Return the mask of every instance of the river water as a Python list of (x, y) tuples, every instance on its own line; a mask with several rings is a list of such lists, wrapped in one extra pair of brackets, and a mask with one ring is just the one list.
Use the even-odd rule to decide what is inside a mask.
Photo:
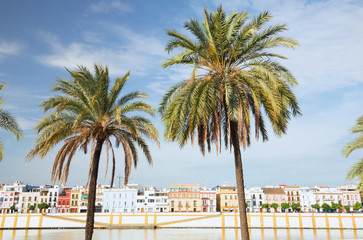
[[(236, 229), (228, 229), (224, 230), (218, 229), (168, 229), (146, 230), (95, 230), (93, 240), (114, 240), (118, 239), (127, 240), (240, 240), (240, 232)], [(345, 239), (363, 239), (363, 230), (354, 231), (352, 230), (282, 230), (277, 230), (267, 229), (269, 230), (251, 229), (251, 239), (256, 240), (306, 240)], [(31, 230), (27, 231), (23, 230), (5, 230), (0, 232), (0, 240), (24, 239), (27, 240), (78, 240), (84, 238), (84, 230)]]

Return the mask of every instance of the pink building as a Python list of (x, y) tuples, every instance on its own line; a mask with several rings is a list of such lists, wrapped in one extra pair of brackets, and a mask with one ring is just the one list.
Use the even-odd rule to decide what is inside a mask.
[[(281, 211), (281, 203), (287, 202), (286, 201), (286, 197), (285, 192), (283, 188), (278, 188), (269, 187), (265, 188), (262, 188), (263, 193), (264, 197), (264, 203), (267, 203), (271, 205), (273, 203), (277, 203), (279, 207), (278, 206), (277, 211)], [(274, 211), (274, 209), (270, 209), (273, 211)]]
[(216, 212), (216, 190), (208, 189), (209, 188), (205, 188), (200, 190), (200, 196), (202, 200), (202, 212)]

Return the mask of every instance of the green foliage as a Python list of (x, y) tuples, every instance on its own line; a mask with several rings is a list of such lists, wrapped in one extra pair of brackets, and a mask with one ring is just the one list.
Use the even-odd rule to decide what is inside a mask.
[(323, 203), (321, 207), (326, 211), (328, 211), (332, 208), (331, 207), (329, 204), (325, 203)]
[[(184, 24), (185, 29), (190, 33), (186, 35), (174, 30), (167, 30), (170, 39), (165, 48), (169, 54), (178, 48), (178, 53), (162, 63), (164, 68), (175, 65), (186, 65), (193, 68), (189, 79), (185, 79), (171, 88), (164, 96), (158, 110), (165, 126), (164, 137), (167, 141), (177, 141), (180, 147), (184, 147), (190, 139), (192, 146), (196, 139), (203, 156), (206, 151), (210, 152), (213, 142), (217, 153), (221, 152), (223, 146), (227, 149), (234, 150), (236, 162), (241, 162), (240, 147), (246, 148), (251, 142), (251, 124), (255, 127), (254, 135), (257, 141), (260, 137), (266, 142), (268, 138), (264, 117), (268, 119), (272, 126), (273, 131), (279, 136), (286, 133), (289, 120), (294, 116), (301, 115), (297, 100), (291, 89), (297, 82), (291, 73), (276, 60), (286, 58), (270, 50), (279, 47), (294, 48), (298, 43), (294, 40), (280, 35), (283, 31), (287, 30), (286, 25), (278, 24), (270, 26), (264, 26), (272, 17), (269, 12), (262, 13), (251, 21), (248, 21), (248, 13), (243, 11), (239, 13), (235, 11), (227, 15), (220, 5), (216, 12), (209, 13), (204, 8), (204, 19), (202, 23), (192, 19)], [(247, 220), (242, 228), (242, 237), (248, 238)], [(242, 179), (242, 175), (237, 173), (236, 179)], [(246, 215), (241, 213), (241, 218), (246, 219)], [(242, 166), (235, 170), (240, 173)]]
[[(178, 142), (182, 148), (190, 138), (192, 145), (196, 137), (201, 150), (204, 155), (206, 149), (211, 152), (211, 144), (215, 143), (217, 152), (221, 151), (223, 141), (226, 148), (230, 147), (230, 131), (238, 131), (239, 142), (245, 149), (250, 143), (250, 130), (251, 122), (254, 118), (255, 134), (257, 140), (260, 135), (265, 142), (268, 138), (263, 116), (267, 117), (270, 121), (274, 131), (278, 136), (286, 133), (288, 121), (293, 117), (301, 114), (296, 98), (290, 87), (297, 84), (291, 73), (276, 60), (286, 58), (270, 51), (271, 48), (280, 47), (294, 48), (297, 44), (295, 40), (281, 36), (280, 33), (286, 30), (286, 25), (277, 24), (267, 27), (263, 25), (273, 17), (267, 12), (261, 13), (258, 17), (249, 22), (247, 12), (234, 12), (227, 16), (220, 6), (217, 11), (209, 14), (205, 9), (205, 16), (203, 24), (193, 20), (188, 21), (183, 25), (193, 38), (188, 37), (174, 30), (168, 30), (167, 34), (171, 37), (165, 49), (170, 53), (178, 47), (181, 51), (163, 63), (164, 68), (174, 65), (188, 65), (194, 68), (190, 78), (179, 83), (170, 89), (164, 96), (159, 108), (165, 128), (164, 136), (166, 140)], [(262, 114), (263, 109), (266, 114)]]
[[(11, 133), (19, 140), (23, 138), (23, 135), (19, 125), (18, 124), (13, 116), (7, 111), (2, 109), (1, 104), (2, 106), (3, 102), (2, 98), (0, 98), (0, 128), (7, 131)], [(4, 146), (1, 140), (0, 142), (0, 163), (3, 158)], [(2, 90), (4, 88), (5, 84), (6, 83), (1, 83), (0, 86), (0, 90)]]
[(300, 207), (301, 207), (300, 203), (292, 203), (291, 206), (292, 209), (295, 210), (299, 208)]
[(281, 203), (281, 208), (284, 209), (289, 209), (290, 208), (290, 204), (288, 203)]
[[(94, 65), (94, 76), (90, 73), (86, 67), (80, 66), (74, 71), (68, 71), (72, 80), (60, 78), (53, 87), (53, 91), (60, 93), (41, 103), (42, 109), (46, 112), (52, 111), (37, 124), (36, 128), (38, 135), (35, 147), (27, 154), (28, 161), (37, 156), (43, 158), (59, 143), (64, 141), (63, 145), (56, 156), (53, 166), (52, 177), (53, 182), (57, 181), (66, 182), (68, 177), (70, 164), (78, 148), (86, 154), (91, 146), (91, 153), (93, 153), (98, 142), (106, 146), (106, 176), (108, 167), (109, 155), (111, 155), (113, 168), (111, 179), (113, 184), (115, 165), (115, 155), (111, 139), (115, 139), (116, 147), (122, 146), (125, 158), (124, 164), (125, 173), (124, 184), (127, 184), (132, 166), (136, 167), (139, 159), (136, 146), (140, 147), (148, 162), (152, 165), (152, 158), (145, 137), (158, 143), (158, 131), (149, 119), (143, 116), (144, 114), (153, 115), (154, 109), (149, 105), (140, 100), (147, 97), (146, 93), (135, 91), (121, 96), (121, 92), (131, 72), (126, 73), (122, 78), (116, 78), (112, 86), (109, 76), (108, 68), (101, 65)], [(89, 171), (89, 178), (91, 174), (92, 164), (91, 160)]]
[(11, 211), (15, 211), (15, 209), (16, 209), (14, 205), (9, 208)]
[(38, 209), (42, 210), (43, 209), (48, 209), (49, 207), (50, 206), (46, 203), (42, 202), (43, 203), (40, 203), (37, 205)]
[(278, 208), (278, 204), (276, 203), (272, 203), (271, 205), (271, 209), (272, 208), (276, 210)]
[(32, 211), (35, 210), (36, 205), (30, 205), (28, 209), (28, 210)]
[(271, 206), (267, 203), (264, 204), (263, 203), (261, 207), (267, 209)]
[(339, 209), (342, 208), (342, 204), (338, 203), (333, 203), (331, 207), (331, 208), (337, 210), (335, 209)]
[(355, 210), (358, 210), (362, 208), (362, 204), (358, 202), (353, 206), (354, 211)]
[[(353, 151), (363, 148), (363, 116), (362, 116), (357, 119), (357, 123), (351, 130), (350, 128), (350, 133), (354, 134), (358, 134), (358, 135), (354, 140), (350, 142), (343, 148), (342, 153), (346, 159)], [(361, 158), (357, 163), (353, 165), (353, 166), (349, 171), (347, 175), (347, 180), (351, 180), (357, 177), (360, 182), (363, 182), (363, 158)], [(363, 190), (361, 186), (359, 190)]]
[(312, 204), (311, 207), (318, 210), (320, 209), (320, 205), (318, 204)]
[(350, 206), (349, 205), (345, 205), (344, 208), (346, 211), (347, 212), (351, 211), (350, 210)]

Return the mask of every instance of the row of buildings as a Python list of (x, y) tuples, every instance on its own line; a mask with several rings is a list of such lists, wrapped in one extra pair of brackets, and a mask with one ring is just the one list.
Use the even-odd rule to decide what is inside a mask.
[[(130, 184), (125, 188), (111, 188), (106, 185), (97, 185), (95, 212), (129, 213), (138, 212), (231, 212), (238, 211), (238, 201), (236, 188), (232, 186), (217, 186), (213, 188), (206, 188), (196, 184), (173, 184), (167, 189), (158, 189), (154, 186), (142, 187), (136, 184)], [(69, 188), (55, 185), (35, 186), (25, 185), (19, 182), (9, 185), (1, 184), (0, 189), (0, 213), (18, 212), (23, 213), (44, 211), (50, 213), (82, 213), (87, 211), (88, 195), (88, 188), (81, 186)], [(334, 203), (339, 203), (343, 206), (351, 206), (362, 201), (361, 194), (354, 185), (345, 185), (333, 188), (320, 186), (305, 187), (281, 185), (279, 186), (255, 187), (245, 190), (245, 195), (248, 212), (261, 212), (263, 204), (277, 203), (279, 207), (275, 211), (282, 212), (281, 203), (300, 203), (299, 211), (306, 212), (313, 211), (312, 205), (326, 203), (330, 205)], [(40, 203), (48, 203), (48, 209), (42, 210), (36, 207)]]

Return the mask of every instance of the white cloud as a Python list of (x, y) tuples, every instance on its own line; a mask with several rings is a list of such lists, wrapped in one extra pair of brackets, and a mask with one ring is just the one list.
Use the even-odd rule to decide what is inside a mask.
[(144, 76), (151, 68), (160, 68), (160, 57), (164, 55), (163, 45), (158, 39), (150, 36), (146, 37), (136, 33), (122, 26), (114, 25), (107, 27), (108, 34), (115, 36), (120, 40), (116, 43), (104, 42), (99, 39), (97, 41), (62, 43), (55, 34), (47, 32), (41, 32), (42, 40), (48, 43), (53, 51), (50, 54), (41, 56), (38, 59), (41, 63), (52, 66), (73, 68), (78, 65), (84, 65), (92, 69), (94, 63), (101, 63), (109, 65), (111, 75), (124, 75), (129, 69), (134, 74)]
[(8, 42), (0, 40), (0, 60), (6, 56), (13, 55), (14, 55), (18, 54), (21, 48), (20, 44), (15, 42)]
[(38, 124), (39, 120), (40, 119), (30, 118), (29, 118), (20, 117), (16, 118), (16, 120), (20, 127), (20, 129), (25, 130), (23, 131), (29, 130), (33, 130), (36, 125)]
[[(283, 62), (291, 71), (299, 81), (300, 85), (297, 91), (303, 94), (309, 94), (313, 92), (324, 92), (350, 86), (355, 86), (363, 83), (363, 71), (361, 57), (363, 54), (363, 49), (361, 46), (361, 39), (363, 39), (363, 28), (361, 22), (361, 18), (363, 15), (363, 6), (360, 1), (340, 1), (336, 0), (320, 1), (282, 0), (271, 0), (249, 1), (232, 0), (228, 1), (223, 1), (223, 8), (228, 12), (235, 10), (249, 10), (251, 18), (258, 13), (267, 10), (271, 12), (274, 17), (271, 22), (274, 23), (287, 23), (289, 30), (282, 34), (291, 37), (299, 41), (300, 44), (295, 51), (281, 49), (277, 50), (289, 58), (289, 60)], [(191, 1), (191, 8), (202, 17), (202, 4)], [(212, 3), (206, 2), (209, 11), (215, 11), (216, 7), (220, 5), (220, 1), (213, 0)]]
[(99, 1), (98, 3), (92, 4), (88, 7), (87, 12), (94, 13), (99, 13), (106, 14), (110, 12), (110, 11), (123, 12), (131, 12), (132, 10), (132, 8), (127, 4), (123, 2), (119, 1)]

